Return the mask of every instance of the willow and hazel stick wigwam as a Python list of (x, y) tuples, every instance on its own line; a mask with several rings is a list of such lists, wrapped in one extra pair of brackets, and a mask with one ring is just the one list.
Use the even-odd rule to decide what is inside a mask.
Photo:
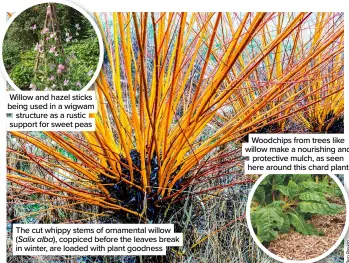
[[(344, 17), (341, 13), (114, 13), (95, 14), (95, 18), (101, 30), (107, 55), (103, 68), (94, 86), (98, 99), (98, 112), (95, 116), (96, 132), (11, 132), (8, 136), (8, 165), (7, 170), (9, 201), (28, 202), (33, 195), (41, 196), (42, 211), (73, 211), (79, 213), (79, 219), (103, 216), (109, 211), (131, 215), (133, 219), (149, 222), (158, 221), (167, 205), (184, 196), (190, 185), (210, 174), (215, 173), (219, 176), (228, 167), (235, 165), (240, 155), (239, 142), (247, 134), (276, 123), (280, 130), (285, 131), (292, 126), (302, 126), (307, 131), (316, 130), (326, 132), (343, 115), (344, 63)], [(101, 208), (98, 212), (79, 209), (78, 204), (94, 205)], [(229, 185), (239, 184), (245, 181), (235, 181)], [(11, 220), (20, 220), (15, 215)]]

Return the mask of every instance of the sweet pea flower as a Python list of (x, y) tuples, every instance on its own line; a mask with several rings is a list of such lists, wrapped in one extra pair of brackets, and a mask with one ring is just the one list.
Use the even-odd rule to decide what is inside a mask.
[(36, 30), (37, 28), (36, 24), (33, 25), (29, 28), (32, 30)]
[(67, 43), (71, 41), (72, 37), (73, 36), (68, 36), (66, 39), (66, 41)]
[(51, 77), (47, 80), (53, 81), (55, 78), (54, 74), (53, 76), (52, 74)]
[(48, 28), (44, 28), (41, 32), (41, 34), (44, 34), (50, 31), (49, 30)]
[(56, 53), (53, 55), (58, 56), (59, 55), (58, 52), (54, 52)]
[(37, 43), (36, 44), (36, 45), (34, 49), (34, 51), (39, 51), (41, 54), (43, 51), (43, 49), (41, 44)]
[(50, 38), (55, 38), (56, 34), (55, 33), (51, 33), (50, 36)]
[(56, 52), (56, 48), (57, 47), (53, 46), (49, 49), (49, 53), (55, 53)]
[(61, 64), (59, 64), (57, 68), (58, 68), (57, 71), (58, 74), (61, 74), (65, 68), (65, 66)]
[(82, 85), (80, 81), (77, 81), (76, 84), (76, 86), (81, 87)]
[(63, 85), (66, 86), (69, 84), (69, 80), (65, 79)]

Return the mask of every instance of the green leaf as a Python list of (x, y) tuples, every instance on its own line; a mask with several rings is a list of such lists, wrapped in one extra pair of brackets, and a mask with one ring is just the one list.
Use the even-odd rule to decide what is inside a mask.
[(266, 206), (270, 207), (279, 207), (285, 204), (285, 202), (280, 200), (276, 200), (278, 201), (274, 201)]
[(319, 231), (313, 226), (310, 224), (306, 223), (305, 219), (304, 218), (301, 214), (294, 210), (293, 211), (289, 213), (290, 224), (293, 226), (294, 226), (295, 230), (300, 233), (306, 235), (319, 235)]
[(339, 197), (343, 197), (343, 194), (340, 188), (336, 185), (336, 187), (334, 189), (334, 196)]
[(323, 181), (319, 183), (321, 191), (324, 193), (329, 194), (331, 196), (335, 196), (339, 197), (342, 196), (342, 193), (340, 189), (336, 183), (330, 184), (328, 182), (328, 178), (327, 180), (323, 180)]
[(290, 197), (290, 199), (292, 199), (298, 194), (299, 188), (297, 184), (291, 180), (290, 179), (287, 186), (281, 185), (279, 185), (274, 189), (278, 190), (285, 195)]
[(301, 185), (304, 186), (305, 189), (310, 189), (308, 190), (316, 191), (320, 190), (321, 186), (322, 185), (317, 184), (316, 182), (306, 181), (307, 182), (302, 182)]
[(255, 212), (254, 219), (255, 224), (253, 227), (257, 229), (257, 235), (261, 242), (265, 242), (263, 241), (269, 242), (273, 240), (278, 236), (278, 232), (275, 230), (278, 230), (282, 228), (284, 223), (284, 221), (283, 217), (279, 215), (280, 211), (282, 214), (281, 208), (279, 207), (264, 207)]
[(303, 201), (299, 203), (299, 207), (302, 212), (307, 213), (317, 214), (324, 215), (331, 215), (336, 214), (342, 211), (343, 211), (344, 207), (340, 205), (332, 203), (318, 203), (307, 201)]
[(258, 211), (258, 210), (262, 208), (260, 207), (259, 205), (255, 211), (251, 212), (250, 217), (252, 226), (255, 226), (257, 223), (256, 211)]
[(280, 232), (283, 233), (288, 233), (290, 230), (290, 225), (291, 223), (289, 217), (284, 214), (284, 222), (281, 228), (280, 227)]
[(287, 177), (287, 175), (283, 175), (277, 174), (278, 175), (273, 175), (273, 181), (272, 179), (273, 188), (274, 190), (277, 186), (282, 185), (283, 185), (286, 177)]
[(260, 185), (264, 186), (270, 184), (271, 186), (272, 182), (272, 175), (269, 175), (265, 177), (260, 184)]
[(280, 229), (280, 232), (283, 233), (288, 233), (290, 229), (290, 220), (288, 215), (286, 214), (281, 210), (276, 210), (276, 211), (280, 217), (282, 217), (284, 220), (283, 224)]
[(265, 191), (263, 186), (258, 186), (253, 196), (253, 200), (259, 203), (260, 204), (266, 203), (265, 202)]
[(308, 191), (300, 194), (299, 199), (305, 201), (313, 201), (321, 203), (328, 203), (328, 202), (325, 197), (323, 193), (319, 192), (312, 192)]
[(308, 174), (296, 174), (292, 175), (292, 180), (297, 184), (299, 184), (305, 181), (308, 181), (312, 179), (312, 175)]

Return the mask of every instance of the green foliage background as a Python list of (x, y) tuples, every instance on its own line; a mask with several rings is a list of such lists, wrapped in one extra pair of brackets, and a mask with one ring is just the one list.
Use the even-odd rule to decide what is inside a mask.
[[(9, 27), (6, 33), (3, 44), (3, 56), (5, 67), (12, 81), (21, 89), (27, 90), (34, 76), (34, 69), (36, 54), (34, 50), (35, 45), (39, 42), (41, 36), (40, 32), (44, 26), (47, 4), (40, 4), (26, 10), (16, 17)], [(91, 70), (94, 72), (97, 66), (99, 58), (99, 45), (97, 36), (90, 22), (78, 11), (68, 6), (57, 4), (57, 16), (61, 30), (61, 40), (65, 54), (68, 59), (73, 56), (77, 59), (70, 62), (69, 75), (73, 77), (69, 82), (75, 82), (80, 81), (83, 86), (87, 84), (91, 78), (91, 75), (87, 73)], [(76, 32), (75, 24), (80, 24), (79, 36), (73, 34), (74, 39), (78, 41), (71, 43), (66, 43), (65, 38), (65, 32)], [(37, 30), (33, 31), (30, 27), (37, 24)]]

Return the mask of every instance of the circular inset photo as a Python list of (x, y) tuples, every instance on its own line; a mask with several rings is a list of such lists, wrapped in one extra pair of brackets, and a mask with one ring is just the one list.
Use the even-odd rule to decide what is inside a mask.
[(248, 199), (247, 208), (247, 221), (250, 232), (254, 240), (261, 249), (270, 256), (275, 259), (282, 262), (314, 262), (324, 258), (334, 251), (343, 239), (348, 228), (348, 224), (346, 216), (348, 203), (348, 198), (345, 190), (343, 186), (336, 176), (328, 175), (306, 174), (289, 174), (285, 175), (279, 174), (263, 175), (256, 183), (252, 189)]
[(3, 39), (2, 50), (2, 65), (6, 78), (13, 88), (25, 91), (33, 90), (42, 91), (57, 91), (80, 90), (86, 89), (91, 86), (97, 77), (103, 61), (103, 43), (102, 38), (97, 26), (91, 17), (85, 12), (78, 7), (56, 2), (37, 4), (17, 14), (10, 18), (9, 25)]

